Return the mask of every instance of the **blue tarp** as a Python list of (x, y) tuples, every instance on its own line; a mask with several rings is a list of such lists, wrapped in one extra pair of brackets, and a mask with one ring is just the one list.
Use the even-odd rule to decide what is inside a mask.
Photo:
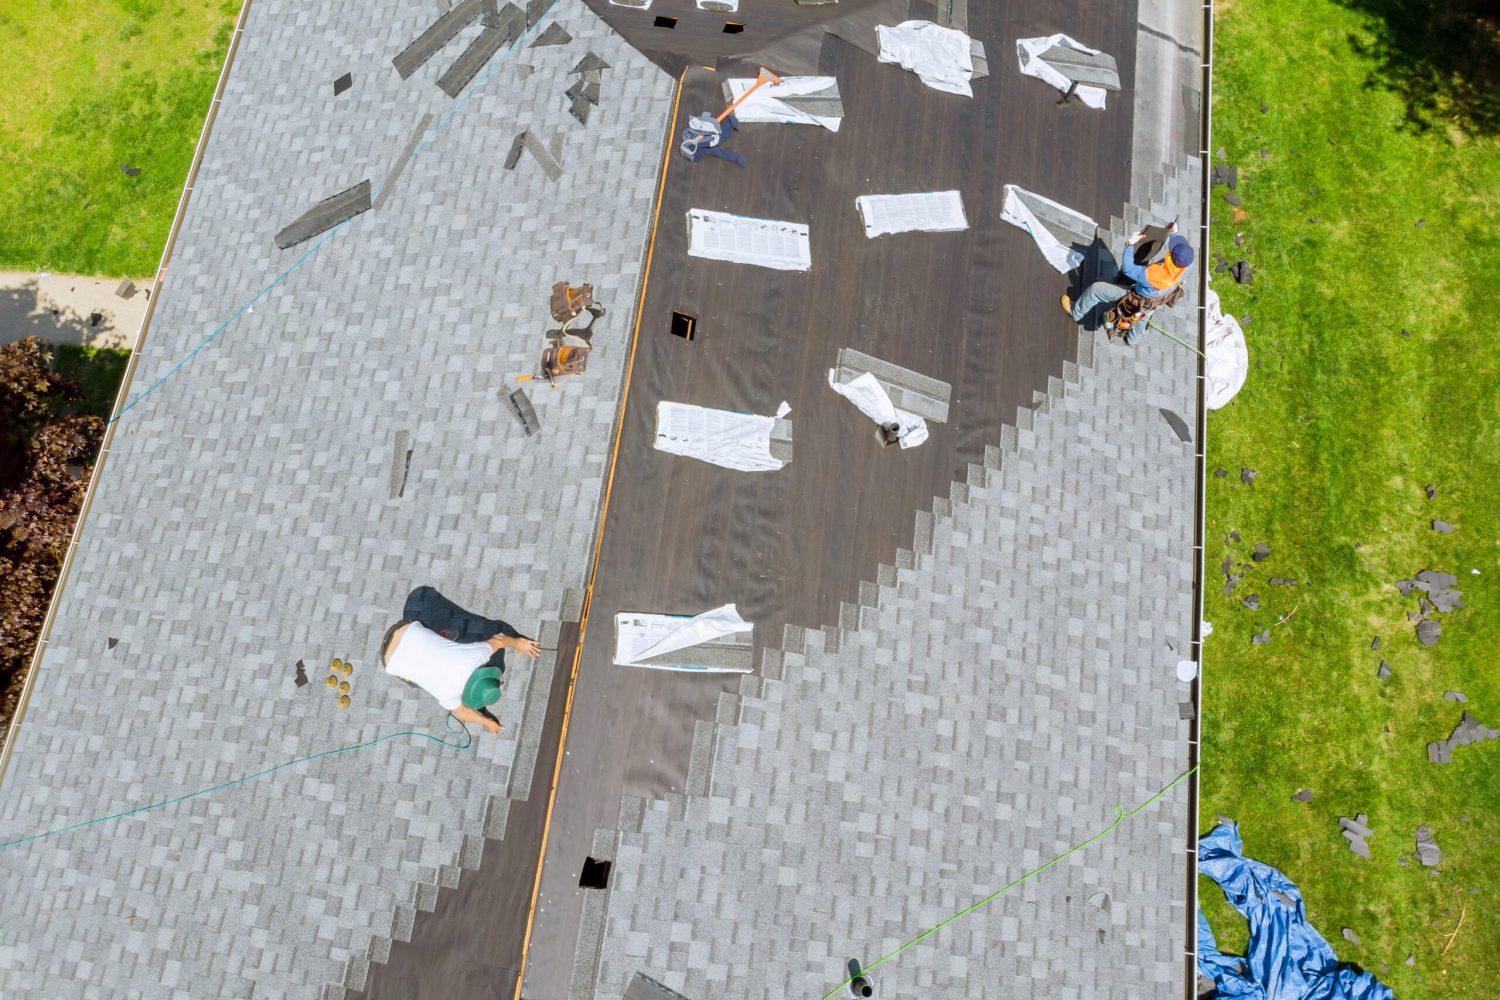
[(1200, 908), (1198, 916), (1198, 966), (1202, 974), (1214, 980), (1220, 996), (1258, 1000), (1394, 1000), (1394, 993), (1368, 973), (1340, 963), (1326, 940), (1307, 921), (1302, 897), (1297, 886), (1273, 867), (1246, 857), (1236, 823), (1221, 824), (1199, 841), (1199, 870), (1220, 885), (1227, 899), (1249, 922), (1249, 948), (1246, 956), (1229, 956), (1219, 953), (1213, 933)]

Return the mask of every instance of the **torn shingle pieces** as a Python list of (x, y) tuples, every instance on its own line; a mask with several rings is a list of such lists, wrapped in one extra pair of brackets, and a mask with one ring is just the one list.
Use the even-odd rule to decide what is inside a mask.
[(1409, 597), (1415, 591), (1421, 591), (1425, 596), (1419, 597), (1420, 615), (1408, 614), (1408, 620), (1416, 620), (1416, 637), (1421, 644), (1429, 647), (1435, 645), (1441, 637), (1442, 625), (1430, 616), (1435, 613), (1448, 614), (1456, 610), (1463, 610), (1462, 592), (1454, 587), (1458, 578), (1452, 574), (1423, 569), (1414, 579), (1396, 581), (1394, 585), (1403, 597)]
[(561, 151), (560, 143), (555, 142), (550, 149), (529, 131), (523, 131), (516, 136), (503, 165), (506, 170), (515, 170), (524, 152), (529, 152), (547, 176), (554, 181), (561, 177), (563, 170), (559, 155)]
[(599, 105), (601, 75), (603, 70), (611, 68), (609, 63), (592, 51), (588, 51), (569, 73), (577, 78), (564, 94), (570, 101), (568, 112), (581, 124), (586, 125), (592, 108)]
[(1421, 825), (1415, 832), (1416, 851), (1418, 859), (1424, 867), (1435, 867), (1442, 862), (1442, 853), (1433, 837), (1430, 827)]
[(1356, 854), (1367, 859), (1372, 856), (1366, 840), (1373, 835), (1373, 830), (1367, 826), (1369, 820), (1366, 814), (1360, 813), (1353, 820), (1346, 817), (1339, 817), (1339, 823), (1342, 834), (1351, 850)]
[(1443, 764), (1451, 762), (1453, 749), (1460, 747), (1500, 739), (1500, 730), (1493, 729), (1482, 724), (1467, 711), (1464, 711), (1460, 720), (1447, 739), (1428, 744), (1428, 762)]
[(278, 249), (285, 249), (312, 238), (371, 208), (371, 182), (367, 179), (317, 203), (276, 234), (275, 242)]

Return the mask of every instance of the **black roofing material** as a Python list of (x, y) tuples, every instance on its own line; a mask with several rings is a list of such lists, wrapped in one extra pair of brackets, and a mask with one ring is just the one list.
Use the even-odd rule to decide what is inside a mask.
[(301, 688), (309, 683), (309, 679), (306, 674), (304, 661), (300, 660), (295, 663), (295, 672), (294, 683), (297, 688)]
[(1441, 520), (1435, 519), (1430, 522), (1432, 530), (1439, 533), (1451, 533), (1454, 529), (1454, 525)]
[(527, 437), (534, 436), (540, 429), (540, 423), (532, 404), (524, 390), (518, 388), (509, 395), (508, 400), (512, 414), (516, 417)]
[(525, 29), (525, 12), (513, 3), (508, 3), (495, 14), (489, 6), (494, 0), (489, 0), (482, 14), (486, 27), (439, 79), (438, 86), (447, 96), (455, 98), (482, 68), (505, 46), (517, 39)]
[(459, 33), (467, 25), (481, 15), (482, 0), (459, 0), (461, 1), (442, 15), (414, 41), (393, 59), (393, 65), (402, 79), (408, 78)]
[(560, 24), (553, 22), (546, 27), (530, 45), (531, 48), (565, 45), (572, 41), (572, 36)]
[(1346, 817), (1339, 817), (1339, 823), (1342, 834), (1351, 850), (1358, 855), (1365, 858), (1370, 858), (1371, 854), (1366, 839), (1372, 836), (1373, 832), (1368, 826), (1368, 816), (1360, 812), (1354, 820)]
[(1467, 711), (1464, 711), (1459, 722), (1447, 739), (1428, 744), (1428, 758), (1430, 762), (1444, 764), (1451, 762), (1452, 751), (1456, 748), (1493, 740), (1500, 739), (1500, 730), (1492, 729), (1482, 724)]
[(1253, 484), (1258, 474), (1257, 471), (1242, 467), (1241, 476), (1242, 483), (1248, 485)]
[[(1242, 259), (1228, 269), (1238, 284), (1249, 284), (1253, 282), (1253, 271), (1252, 267), (1248, 261)], [(1231, 195), (1230, 198), (1235, 197)]]
[(275, 241), (278, 249), (285, 249), (310, 239), (371, 208), (371, 182), (367, 179), (351, 187), (319, 202), (276, 234)]
[(348, 90), (352, 87), (352, 73), (346, 72), (335, 80), (333, 84), (334, 92), (334, 96), (338, 96)]
[(1181, 416), (1166, 408), (1158, 409), (1180, 441), (1184, 443), (1191, 443), (1192, 439), (1190, 430)]
[(1292, 795), (1292, 800), (1300, 802), (1310, 802), (1314, 800), (1314, 795), (1312, 791), (1307, 789), (1301, 789)]
[(638, 971), (636, 975), (623, 995), (621, 1000), (690, 1000), (686, 996), (670, 989), (654, 979)]
[(1424, 867), (1435, 867), (1442, 862), (1442, 853), (1433, 837), (1430, 827), (1421, 825), (1416, 831), (1415, 836), (1417, 857)]

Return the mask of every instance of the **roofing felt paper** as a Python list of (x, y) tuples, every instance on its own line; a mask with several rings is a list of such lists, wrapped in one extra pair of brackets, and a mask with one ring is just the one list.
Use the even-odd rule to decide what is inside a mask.
[(828, 373), (829, 386), (838, 393), (851, 401), (860, 411), (880, 425), (896, 423), (900, 426), (898, 440), (903, 449), (915, 447), (927, 440), (928, 432), (925, 420), (921, 417), (895, 407), (889, 396), (873, 374), (866, 373), (846, 383), (838, 382), (836, 369), (830, 369)]
[(961, 231), (968, 228), (960, 191), (948, 191), (885, 195), (864, 195), (856, 198), (856, 204), (864, 223), (866, 237), (872, 238), (884, 235), (916, 231), (939, 232)]
[[(1060, 241), (1057, 234), (1065, 230), (1072, 235), (1097, 230), (1097, 222), (1054, 201), (1012, 185), (1006, 185), (1001, 216), (1003, 220), (1027, 231), (1050, 264), (1058, 271), (1065, 274), (1082, 263), (1083, 253)], [(1043, 221), (1042, 214), (1048, 217)]]
[[(842, 115), (817, 115), (787, 103), (786, 98), (807, 97), (827, 97), (835, 101), (839, 99), (837, 78), (826, 76), (784, 77), (780, 83), (768, 83), (757, 88), (733, 111), (742, 123), (767, 123), (816, 125), (837, 133), (842, 121)], [(732, 78), (726, 81), (731, 103), (749, 93), (757, 78)]]
[[(616, 646), (613, 664), (623, 666), (647, 666), (671, 669), (711, 670), (716, 668), (694, 665), (691, 648), (725, 636), (753, 631), (753, 625), (742, 618), (734, 604), (727, 604), (694, 617), (630, 612), (621, 612), (616, 615)], [(673, 653), (682, 653), (671, 662), (648, 663), (644, 662)]]
[(747, 472), (780, 470), (786, 463), (771, 455), (771, 437), (776, 420), (790, 412), (790, 406), (784, 401), (774, 417), (698, 406), (667, 401), (658, 402), (655, 446), (657, 450), (693, 458), (723, 467)]
[[(1042, 58), (1042, 54), (1056, 46), (1068, 48), (1091, 55), (1099, 55), (1100, 51), (1083, 45), (1064, 33), (1043, 37), (1018, 39), (1017, 46), (1021, 74), (1040, 78), (1065, 94), (1072, 85), (1072, 80)], [(1100, 109), (1105, 108), (1106, 90), (1102, 87), (1080, 84), (1074, 92), (1074, 96), (1091, 108)]]
[(698, 209), (688, 211), (689, 255), (783, 270), (807, 271), (811, 266), (809, 227), (807, 225)]
[(928, 87), (972, 98), (971, 82), (973, 71), (971, 39), (967, 34), (926, 21), (910, 20), (893, 27), (883, 25), (876, 28), (880, 48), (878, 58), (880, 62), (897, 64), (916, 73)]

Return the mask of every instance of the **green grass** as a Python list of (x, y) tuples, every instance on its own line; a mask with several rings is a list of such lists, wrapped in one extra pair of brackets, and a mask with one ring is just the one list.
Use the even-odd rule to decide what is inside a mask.
[[(0, 10), (0, 89), (0, 165), (0, 268), (121, 276), (150, 276), (158, 263), (240, 5), (236, 0), (10, 0)], [(122, 167), (140, 168), (139, 176), (126, 176)]]
[[(1230, 474), (1208, 479), (1207, 617), (1216, 628), (1206, 647), (1202, 816), (1237, 819), (1249, 854), (1281, 868), (1304, 889), (1309, 917), (1343, 958), (1373, 971), (1404, 1000), (1493, 1000), (1500, 943), (1500, 741), (1457, 750), (1449, 766), (1427, 763), (1425, 744), (1446, 737), (1466, 707), (1487, 724), (1500, 729), (1500, 560), (1500, 341), (1493, 327), (1500, 287), (1500, 144), (1438, 129), (1421, 135), (1402, 128), (1402, 100), (1370, 82), (1377, 66), (1355, 53), (1373, 27), (1364, 17), (1328, 0), (1233, 0), (1220, 13), (1215, 44), (1215, 142), (1238, 167), (1242, 217), (1213, 191), (1214, 250), (1235, 261), (1240, 232), (1257, 276), (1250, 287), (1215, 278), (1227, 312), (1249, 315), (1250, 377), (1239, 398), (1209, 420), (1208, 462)], [(1406, 614), (1418, 608), (1390, 585), (1425, 568), (1456, 573), (1468, 610), (1444, 617), (1441, 643), (1421, 648)], [(1243, 948), (1245, 928), (1205, 878), (1205, 910), (1226, 950)], [(1346, 849), (1336, 820), (1368, 812), (1373, 858), (1364, 860)], [(1414, 861), (1414, 830), (1429, 824), (1446, 857), (1436, 875)], [(1245, 578), (1230, 596), (1221, 595), (1226, 557)], [(1245, 569), (1256, 542), (1270, 543), (1271, 558)], [(1457, 525), (1452, 535), (1429, 530), (1434, 517)], [(1252, 647), (1251, 634), (1270, 627), (1271, 644)], [(1304, 581), (1296, 588), (1267, 585), (1272, 575)], [(1466, 693), (1467, 707), (1443, 699), (1448, 689)], [(1260, 473), (1251, 487), (1239, 483), (1242, 467)], [(1342, 940), (1343, 926), (1357, 931), (1362, 947)], [(1315, 793), (1311, 804), (1290, 800), (1303, 787)], [(1394, 672), (1387, 682), (1376, 677), (1382, 658)], [(1259, 612), (1239, 601), (1258, 592)]]
[(52, 368), (74, 379), (84, 392), (84, 399), (67, 406), (80, 415), (92, 415), (107, 420), (109, 416), (130, 356), (128, 350), (55, 344), (50, 347), (53, 354)]

